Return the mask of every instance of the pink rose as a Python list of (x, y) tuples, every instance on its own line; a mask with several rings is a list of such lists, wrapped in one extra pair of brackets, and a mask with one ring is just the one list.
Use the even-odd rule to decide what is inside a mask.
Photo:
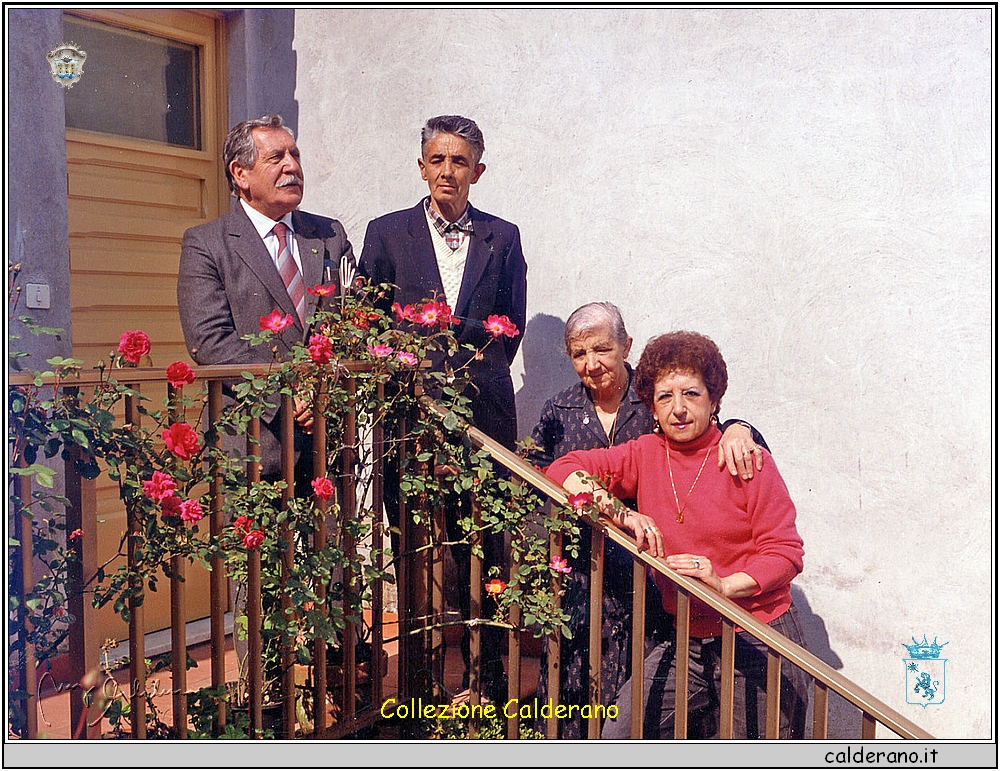
[(402, 351), (396, 353), (396, 357), (404, 366), (416, 366), (418, 362), (418, 359), (416, 355), (410, 352)]
[(186, 423), (173, 423), (169, 428), (163, 431), (162, 435), (168, 450), (178, 457), (184, 460), (189, 460), (200, 447), (198, 436), (194, 429)]
[(182, 387), (195, 381), (195, 376), (191, 367), (186, 362), (178, 361), (169, 365), (166, 369), (166, 376), (171, 385), (176, 388)]
[(319, 365), (324, 365), (329, 362), (333, 352), (332, 341), (324, 335), (312, 335), (309, 340), (308, 348), (312, 361)]
[(143, 490), (145, 495), (149, 498), (158, 503), (174, 494), (177, 488), (176, 481), (169, 474), (158, 471), (154, 471), (151, 480), (143, 481)]
[(501, 336), (514, 337), (518, 334), (518, 329), (510, 320), (506, 315), (498, 315), (494, 314), (489, 316), (482, 324), (494, 339)]
[(582, 493), (571, 494), (567, 496), (567, 502), (569, 506), (578, 511), (582, 509), (587, 505), (591, 504), (594, 500), (594, 495), (590, 492), (580, 492)]
[(275, 333), (278, 333), (294, 324), (294, 318), (290, 315), (284, 315), (278, 309), (274, 309), (269, 315), (260, 317), (260, 328), (263, 332), (269, 330)]
[(314, 493), (316, 497), (324, 501), (329, 501), (334, 494), (334, 487), (330, 479), (323, 477), (317, 477), (311, 482)]
[(549, 567), (557, 573), (569, 574), (573, 569), (568, 565), (568, 562), (565, 558), (553, 557)]
[(248, 531), (243, 539), (244, 546), (248, 549), (256, 549), (262, 544), (265, 537), (263, 531), (257, 529)]
[(384, 344), (369, 344), (367, 350), (374, 358), (383, 358), (393, 355), (394, 350), (391, 346)]
[(443, 329), (447, 327), (454, 319), (450, 306), (446, 302), (431, 301), (424, 304), (420, 312), (416, 315), (414, 320), (419, 324), (425, 326), (430, 326), (439, 325)]
[(143, 357), (150, 353), (151, 347), (149, 338), (143, 331), (135, 330), (122, 333), (119, 344), (118, 351), (127, 362), (137, 365)]
[(196, 522), (200, 520), (204, 517), (204, 512), (198, 501), (193, 499), (187, 499), (182, 502), (180, 506), (180, 518), (186, 522)]

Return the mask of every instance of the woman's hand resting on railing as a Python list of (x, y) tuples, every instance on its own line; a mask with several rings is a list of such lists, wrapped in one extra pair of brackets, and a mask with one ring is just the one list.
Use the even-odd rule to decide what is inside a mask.
[(621, 508), (617, 511), (610, 510), (606, 512), (615, 524), (623, 529), (630, 530), (636, 539), (636, 546), (639, 551), (648, 550), (652, 557), (662, 557), (666, 555), (661, 532), (651, 517), (626, 508)]
[(668, 566), (680, 574), (697, 578), (728, 598), (734, 598), (752, 596), (759, 590), (759, 585), (751, 576), (744, 572), (739, 572), (723, 577), (718, 576), (710, 560), (704, 556), (684, 553), (666, 556), (666, 561)]

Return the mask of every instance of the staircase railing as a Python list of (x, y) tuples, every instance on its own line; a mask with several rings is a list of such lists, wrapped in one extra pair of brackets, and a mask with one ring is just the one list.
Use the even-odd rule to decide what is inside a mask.
[[(778, 633), (731, 601), (699, 581), (672, 571), (663, 560), (638, 551), (631, 536), (602, 518), (593, 529), (590, 616), (590, 673), (600, 673), (600, 594), (603, 583), (603, 538), (609, 538), (630, 554), (634, 560), (633, 583), (633, 608), (645, 608), (645, 571), (647, 566), (670, 579), (678, 588), (678, 610), (676, 620), (678, 685), (676, 692), (675, 738), (686, 737), (687, 693), (680, 683), (687, 670), (687, 641), (690, 622), (690, 598), (697, 599), (723, 616), (722, 652), (723, 666), (720, 715), (720, 738), (732, 738), (735, 630), (739, 626), (769, 648), (767, 703), (765, 738), (777, 738), (779, 721), (779, 686), (782, 659), (803, 671), (814, 680), (814, 717), (812, 735), (814, 739), (825, 739), (827, 735), (829, 692), (837, 693), (861, 711), (860, 739), (874, 739), (878, 723), (905, 739), (933, 739), (930, 734), (835, 670), (812, 653)], [(476, 447), (487, 451), (496, 462), (558, 504), (567, 505), (567, 492), (535, 468), (475, 427), (466, 426), (467, 438)], [(632, 672), (642, 672), (644, 627), (643, 613), (633, 614), (632, 645)], [(633, 677), (631, 738), (642, 738), (642, 678)], [(443, 417), (444, 409), (426, 397), (421, 402), (425, 410)], [(599, 677), (591, 677), (590, 694), (593, 703), (599, 703)], [(589, 719), (589, 737), (599, 736), (600, 715)], [(549, 683), (549, 694), (558, 694), (558, 666), (550, 666), (557, 674)], [(517, 738), (516, 724), (509, 727), (508, 738)], [(558, 644), (549, 646), (550, 655), (558, 656)], [(550, 720), (548, 734), (554, 736), (555, 725)], [(511, 648), (510, 658), (515, 659), (515, 649)], [(516, 669), (517, 661), (508, 666)]]

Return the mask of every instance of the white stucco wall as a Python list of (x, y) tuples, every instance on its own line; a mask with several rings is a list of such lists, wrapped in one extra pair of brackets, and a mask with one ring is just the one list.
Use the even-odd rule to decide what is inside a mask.
[[(460, 113), (475, 118), (485, 133), (487, 173), (473, 190), (473, 203), (520, 225), (529, 271), (529, 326), (515, 373), (522, 432), (527, 434), (545, 397), (574, 379), (559, 349), (562, 320), (581, 303), (604, 298), (620, 305), (636, 341), (634, 360), (650, 335), (681, 327), (713, 336), (727, 358), (731, 380), (722, 415), (747, 418), (765, 433), (797, 505), (808, 558), (797, 587), (810, 620), (810, 641), (851, 678), (940, 738), (988, 738), (993, 724), (992, 407), (991, 20), (988, 10), (961, 9), (449, 10), (297, 10), (295, 18), (299, 136), (307, 176), (306, 209), (340, 217), (359, 252), (368, 219), (413, 204), (427, 191), (416, 168), (419, 127), (431, 114)], [(925, 708), (906, 704), (902, 642), (925, 635), (948, 642), (946, 703)]]

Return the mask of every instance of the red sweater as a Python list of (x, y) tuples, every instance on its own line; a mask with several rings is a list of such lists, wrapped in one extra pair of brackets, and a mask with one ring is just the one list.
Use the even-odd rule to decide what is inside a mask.
[[(803, 542), (795, 527), (795, 507), (770, 454), (764, 450), (764, 466), (748, 483), (717, 466), (717, 447), (722, 435), (713, 425), (699, 439), (686, 443), (673, 443), (661, 434), (649, 434), (624, 444), (605, 449), (572, 452), (555, 460), (545, 473), (560, 485), (579, 468), (610, 483), (608, 490), (618, 498), (635, 499), (640, 512), (653, 518), (662, 532), (667, 554), (689, 553), (707, 556), (720, 578), (742, 571), (750, 575), (760, 587), (755, 595), (733, 599), (765, 624), (783, 614), (791, 604), (790, 582), (802, 570)], [(691, 634), (702, 638), (720, 633), (719, 616), (700, 602), (692, 602)], [(674, 582), (654, 571), (667, 612), (676, 612), (676, 592)], [(668, 443), (677, 496), (684, 511), (684, 523), (676, 523), (677, 507), (670, 482), (666, 451)], [(708, 452), (708, 461), (689, 498), (688, 493)]]

